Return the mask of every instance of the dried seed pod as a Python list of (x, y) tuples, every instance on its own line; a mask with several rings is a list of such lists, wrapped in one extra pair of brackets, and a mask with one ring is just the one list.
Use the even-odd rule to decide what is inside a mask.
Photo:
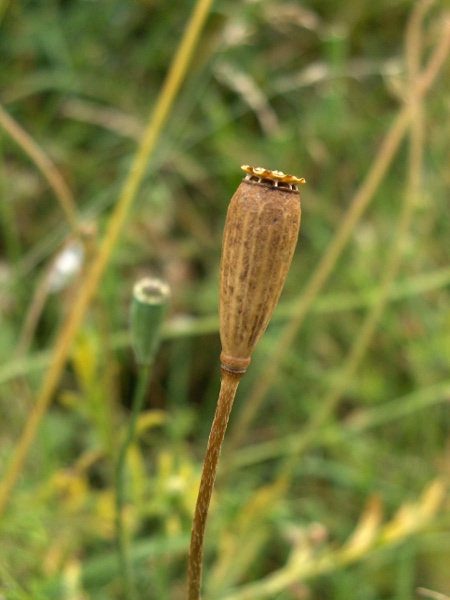
[(219, 303), (222, 370), (243, 373), (250, 362), (252, 352), (265, 330), (281, 293), (291, 262), (297, 241), (300, 224), (301, 211), (298, 184), (306, 181), (302, 178), (261, 168), (241, 167), (247, 174), (231, 200), (227, 215), (223, 238), (220, 281), (220, 299)]
[(216, 411), (209, 438), (192, 527), (189, 562), (188, 587), (187, 600), (200, 600), (202, 561), (205, 529), (221, 448), (238, 385), (249, 363), (253, 349), (263, 333), (279, 298), (295, 249), (300, 223), (300, 202), (297, 185), (305, 180), (281, 172), (243, 166), (246, 176), (233, 197), (228, 210), (223, 239), (220, 286), (220, 332), (222, 344), (222, 379)]

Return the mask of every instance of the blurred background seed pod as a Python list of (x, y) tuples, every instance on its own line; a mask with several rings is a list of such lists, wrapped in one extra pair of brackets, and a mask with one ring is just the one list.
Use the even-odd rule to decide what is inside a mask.
[(133, 295), (131, 307), (131, 322), (130, 327), (131, 331), (132, 343), (136, 358), (137, 363), (141, 366), (151, 364), (159, 344), (161, 331), (170, 295), (170, 290), (168, 285), (159, 279), (153, 278), (143, 278), (136, 283), (133, 289)]

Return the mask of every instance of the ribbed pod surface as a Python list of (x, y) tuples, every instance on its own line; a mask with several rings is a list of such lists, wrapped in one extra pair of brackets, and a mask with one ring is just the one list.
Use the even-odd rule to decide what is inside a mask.
[(265, 330), (281, 293), (291, 262), (296, 245), (301, 217), (300, 199), (297, 189), (276, 187), (271, 179), (252, 181), (247, 177), (241, 183), (231, 201), (227, 215), (223, 238), (220, 283), (220, 333), (222, 345), (221, 361), (224, 368), (234, 371), (244, 370), (249, 363), (252, 351)]

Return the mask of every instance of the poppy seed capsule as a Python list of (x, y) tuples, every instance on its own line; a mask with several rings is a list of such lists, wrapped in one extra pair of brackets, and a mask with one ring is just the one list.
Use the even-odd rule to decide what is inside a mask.
[(219, 302), (222, 369), (236, 373), (243, 373), (250, 362), (252, 352), (265, 330), (280, 296), (296, 246), (300, 224), (301, 212), (298, 184), (306, 181), (278, 171), (242, 166), (247, 174), (232, 198), (228, 211), (223, 236), (220, 281), (220, 298)]

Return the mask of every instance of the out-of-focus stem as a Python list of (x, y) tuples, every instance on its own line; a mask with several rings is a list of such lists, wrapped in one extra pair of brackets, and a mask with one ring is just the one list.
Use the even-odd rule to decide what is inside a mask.
[(61, 174), (51, 160), (25, 130), (8, 114), (4, 108), (0, 105), (0, 125), (31, 159), (41, 172), (51, 187), (62, 209), (73, 232), (78, 231), (78, 210), (73, 196), (69, 188)]
[[(232, 432), (229, 449), (231, 455), (231, 450), (239, 446), (245, 438), (246, 433), (268, 390), (275, 379), (278, 371), (289, 349), (297, 336), (306, 316), (318, 294), (326, 282), (357, 224), (371, 201), (390, 165), (407, 131), (416, 109), (408, 101), (401, 109), (382, 142), (378, 153), (367, 176), (355, 194), (345, 215), (336, 233), (299, 299), (292, 318), (286, 326), (275, 351), (271, 353), (271, 358), (262, 370), (262, 374), (253, 390), (247, 398), (246, 404)], [(423, 99), (429, 91), (446, 59), (450, 48), (450, 23), (448, 20), (444, 26), (443, 36), (422, 72), (418, 75), (414, 85), (414, 92), (418, 101)]]
[(56, 339), (50, 367), (46, 374), (32, 411), (14, 450), (13, 455), (0, 483), (0, 518), (2, 517), (38, 429), (57, 387), (73, 341), (117, 243), (128, 213), (144, 176), (147, 165), (156, 147), (156, 143), (187, 72), (193, 52), (210, 9), (212, 0), (197, 0), (192, 14), (146, 128), (114, 211), (109, 220), (106, 233), (78, 294), (74, 300), (72, 308)]
[(119, 452), (116, 470), (116, 533), (119, 563), (126, 600), (134, 600), (136, 596), (133, 577), (132, 568), (129, 555), (129, 545), (127, 533), (124, 526), (123, 517), (123, 511), (126, 493), (125, 486), (125, 464), (128, 451), (134, 436), (138, 417), (142, 410), (145, 398), (145, 394), (150, 376), (151, 370), (151, 365), (146, 365), (140, 368), (137, 387), (134, 395), (131, 415), (126, 434)]

